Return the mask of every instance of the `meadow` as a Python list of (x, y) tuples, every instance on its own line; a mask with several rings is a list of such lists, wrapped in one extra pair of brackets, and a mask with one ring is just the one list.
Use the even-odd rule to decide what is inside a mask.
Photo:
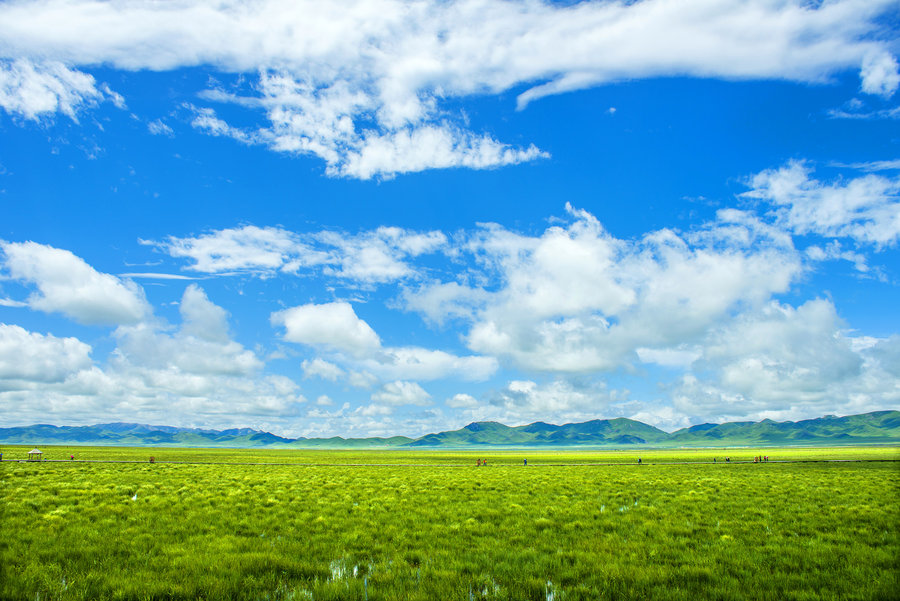
[[(364, 599), (457, 600), (495, 599), (555, 601), (585, 599), (896, 599), (900, 584), (900, 458), (898, 448), (778, 449), (554, 452), (529, 450), (429, 451), (289, 451), (56, 447), (43, 449), (49, 461), (31, 464), (6, 461), (24, 454), (26, 448), (5, 447), (0, 472), (0, 599)], [(879, 459), (892, 461), (821, 463), (822, 459)], [(743, 463), (762, 453), (773, 458), (769, 464)], [(476, 458), (488, 458), (488, 467), (475, 467)]]

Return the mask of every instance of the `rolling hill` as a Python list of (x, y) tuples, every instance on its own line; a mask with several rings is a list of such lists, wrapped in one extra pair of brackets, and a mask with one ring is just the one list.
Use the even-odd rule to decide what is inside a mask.
[(112, 423), (87, 426), (58, 426), (43, 424), (19, 427), (0, 428), (0, 444), (37, 444), (256, 448), (358, 448), (385, 449), (408, 448), (468, 448), (490, 446), (525, 447), (711, 447), (757, 445), (889, 444), (900, 443), (900, 411), (890, 410), (841, 417), (831, 416), (793, 422), (789, 421), (731, 422), (719, 424), (700, 424), (669, 433), (641, 422), (624, 418), (606, 419), (560, 425), (539, 422), (513, 427), (496, 422), (475, 422), (457, 430), (428, 434), (416, 439), (400, 436), (385, 438), (288, 438), (248, 428), (217, 430), (125, 423)]

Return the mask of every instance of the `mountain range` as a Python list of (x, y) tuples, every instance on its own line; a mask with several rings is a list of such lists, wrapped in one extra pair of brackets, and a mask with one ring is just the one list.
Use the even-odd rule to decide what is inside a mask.
[(421, 448), (458, 448), (492, 446), (525, 447), (711, 447), (761, 445), (879, 444), (900, 442), (900, 411), (890, 410), (841, 417), (830, 416), (793, 422), (776, 422), (768, 419), (757, 422), (706, 423), (668, 433), (650, 425), (626, 418), (604, 419), (558, 425), (541, 422), (512, 427), (496, 422), (474, 422), (458, 430), (429, 434), (416, 439), (400, 436), (385, 438), (287, 438), (248, 428), (216, 430), (124, 423), (112, 423), (87, 426), (58, 426), (42, 424), (20, 427), (0, 428), (0, 444), (44, 444), (130, 446), (223, 447), (232, 448), (361, 448), (384, 449)]

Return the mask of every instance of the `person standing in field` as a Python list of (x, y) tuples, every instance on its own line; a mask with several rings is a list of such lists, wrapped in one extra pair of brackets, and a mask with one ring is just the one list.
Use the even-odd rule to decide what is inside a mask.
[(480, 458), (478, 459), (477, 460), (477, 465), (479, 468), (482, 464), (482, 462)]
[(526, 457), (523, 461), (523, 465), (526, 466), (527, 466), (527, 459)]

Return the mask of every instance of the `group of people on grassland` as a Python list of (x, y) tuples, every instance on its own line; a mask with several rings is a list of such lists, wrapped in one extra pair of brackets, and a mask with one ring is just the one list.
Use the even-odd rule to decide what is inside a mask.
[[(761, 456), (754, 456), (753, 463), (763, 463), (769, 461), (769, 455)], [(730, 456), (725, 456), (725, 463), (730, 463), (731, 459)], [(718, 460), (714, 457), (713, 461), (715, 464)]]

